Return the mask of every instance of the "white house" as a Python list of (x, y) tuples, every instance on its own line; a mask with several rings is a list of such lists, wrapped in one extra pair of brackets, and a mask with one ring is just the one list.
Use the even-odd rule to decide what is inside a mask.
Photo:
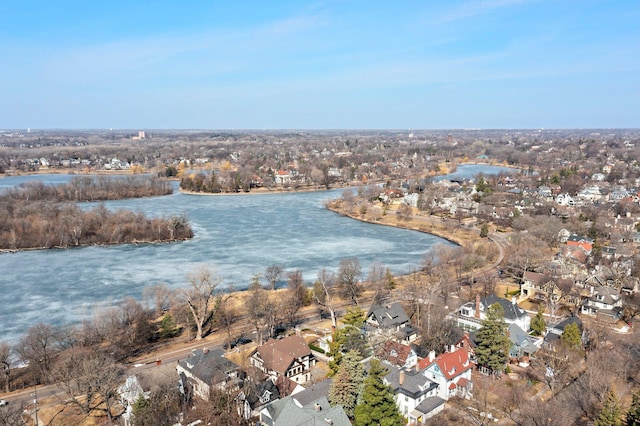
[(529, 331), (531, 318), (523, 309), (518, 306), (515, 297), (510, 301), (498, 297), (494, 295), (489, 296), (483, 299), (478, 295), (475, 302), (469, 302), (461, 306), (456, 312), (455, 319), (459, 327), (469, 331), (477, 330), (482, 327), (482, 322), (486, 317), (489, 306), (498, 303), (503, 308), (504, 314), (504, 320), (507, 325), (515, 324), (525, 331)]
[(565, 194), (559, 194), (556, 198), (556, 203), (561, 206), (573, 206), (576, 204), (575, 203), (572, 196), (567, 193), (563, 193)]
[(620, 294), (617, 289), (607, 286), (600, 286), (596, 287), (591, 287), (591, 296), (585, 299), (581, 308), (581, 313), (589, 315), (604, 315), (613, 318), (618, 318), (621, 312), (622, 306), (622, 299)]
[(389, 385), (393, 389), (395, 401), (399, 411), (405, 417), (409, 419), (409, 424), (420, 424), (439, 412), (444, 408), (445, 399), (438, 396), (438, 384), (434, 381), (428, 378), (417, 369), (405, 369), (394, 366), (388, 366), (388, 372), (384, 379), (385, 384)]
[(470, 397), (473, 386), (471, 372), (472, 374), (473, 364), (470, 360), (467, 350), (453, 346), (450, 350), (436, 357), (433, 351), (429, 353), (429, 357), (419, 361), (418, 366), (421, 370), (426, 378), (438, 384), (437, 391), (437, 396), (446, 400), (454, 396), (465, 397)]
[(301, 336), (293, 335), (282, 339), (271, 339), (261, 346), (255, 349), (250, 357), (250, 365), (255, 367), (262, 371), (275, 382), (280, 377), (284, 377), (291, 380), (296, 383), (303, 384), (311, 379), (310, 369), (315, 365), (316, 361), (309, 347), (305, 341)]

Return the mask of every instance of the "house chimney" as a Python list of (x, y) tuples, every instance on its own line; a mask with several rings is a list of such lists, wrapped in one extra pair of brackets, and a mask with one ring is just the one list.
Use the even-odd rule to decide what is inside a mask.
[(404, 382), (405, 376), (405, 374), (404, 370), (400, 370), (399, 375), (399, 385), (402, 386)]
[(516, 298), (514, 295), (511, 300), (513, 302), (511, 303), (515, 305), (517, 304), (516, 299)]
[(450, 345), (450, 349), (449, 347), (451, 353), (455, 352), (456, 348), (455, 345), (451, 344), (453, 345)]
[(476, 295), (475, 306), (475, 317), (479, 319), (480, 317), (480, 295), (478, 294)]
[(435, 350), (434, 352), (433, 350), (429, 352), (428, 359), (430, 363), (434, 361), (435, 357)]
[(315, 403), (314, 406), (315, 411), (319, 412), (320, 410), (321, 412), (322, 408), (320, 404), (319, 403)]
[(333, 420), (329, 418), (325, 418), (324, 420), (327, 424), (332, 425), (333, 425)]
[(209, 353), (209, 349), (207, 347), (203, 347), (203, 354), (207, 354)]

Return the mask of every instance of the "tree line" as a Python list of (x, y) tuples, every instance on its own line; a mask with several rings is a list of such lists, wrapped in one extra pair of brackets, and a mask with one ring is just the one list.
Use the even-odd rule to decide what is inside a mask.
[(167, 195), (173, 192), (170, 182), (164, 179), (141, 175), (113, 176), (83, 176), (73, 177), (69, 183), (57, 185), (47, 185), (40, 181), (27, 182), (8, 190), (0, 199), (5, 199), (29, 201), (66, 202), (101, 201)]

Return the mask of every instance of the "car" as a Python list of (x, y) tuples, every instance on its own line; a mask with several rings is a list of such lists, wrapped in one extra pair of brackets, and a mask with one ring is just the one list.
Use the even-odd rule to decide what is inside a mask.
[(223, 347), (225, 350), (232, 349), (238, 346), (244, 345), (252, 342), (252, 340), (248, 338), (242, 337), (241, 337), (233, 341), (229, 346), (226, 342)]
[(4, 400), (0, 400), (0, 406), (4, 406), (8, 405), (8, 401)]

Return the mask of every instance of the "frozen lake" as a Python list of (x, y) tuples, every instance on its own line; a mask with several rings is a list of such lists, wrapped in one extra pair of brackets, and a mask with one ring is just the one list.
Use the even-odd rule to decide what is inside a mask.
[[(186, 274), (194, 272), (202, 265), (215, 269), (223, 279), (223, 285), (246, 289), (252, 276), (263, 272), (270, 264), (278, 264), (287, 270), (301, 269), (307, 284), (311, 284), (322, 267), (335, 271), (343, 258), (358, 257), (366, 276), (370, 263), (377, 261), (389, 267), (393, 273), (406, 273), (418, 268), (425, 253), (439, 244), (452, 244), (429, 234), (358, 222), (326, 210), (323, 204), (326, 200), (339, 197), (342, 190), (324, 192), (222, 196), (188, 195), (177, 192), (170, 196), (105, 202), (108, 209), (128, 209), (158, 216), (186, 214), (195, 232), (195, 238), (183, 242), (164, 244), (101, 246), (61, 250), (42, 250), (0, 254), (0, 340), (14, 341), (31, 326), (39, 322), (57, 324), (74, 324), (91, 317), (96, 309), (116, 304), (127, 295), (141, 300), (144, 287), (160, 283), (176, 288), (186, 284)], [(49, 175), (0, 178), (0, 190), (34, 178), (58, 184), (67, 180), (72, 176)]]

